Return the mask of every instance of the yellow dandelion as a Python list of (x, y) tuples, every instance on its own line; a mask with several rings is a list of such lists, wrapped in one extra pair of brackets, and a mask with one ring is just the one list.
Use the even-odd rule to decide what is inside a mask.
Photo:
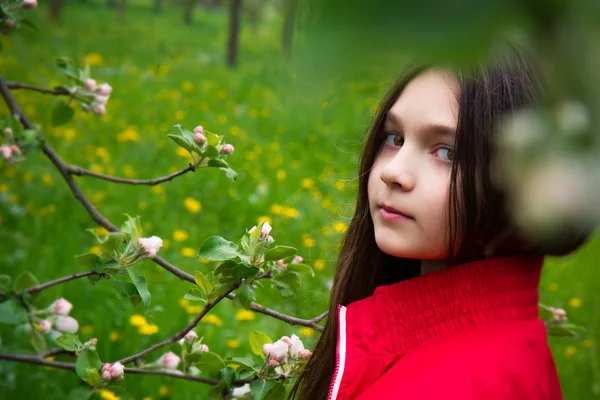
[(151, 187), (151, 191), (156, 194), (161, 194), (165, 192), (165, 190), (164, 186), (160, 185), (155, 185)]
[(282, 169), (279, 169), (276, 173), (276, 179), (280, 182), (281, 182), (285, 179), (286, 175), (286, 171)]
[(9, 188), (8, 189), (8, 185), (4, 184), (0, 184), (0, 193), (7, 193)]
[(81, 332), (84, 334), (88, 334), (92, 332), (93, 332), (93, 326), (89, 325), (85, 325), (81, 327)]
[(324, 235), (328, 235), (332, 233), (331, 228), (330, 228), (327, 226), (323, 226), (321, 230)]
[(197, 254), (196, 250), (192, 249), (194, 248), (187, 247), (183, 247), (185, 248), (181, 249), (181, 254), (185, 257), (195, 257)]
[(203, 263), (207, 263), (211, 262), (211, 260), (207, 258), (201, 257), (200, 256), (199, 261)]
[(346, 230), (347, 229), (347, 225), (345, 223), (341, 222), (338, 221), (333, 224), (333, 228), (336, 232), (340, 233), (344, 233)]
[(106, 148), (102, 147), (98, 147), (95, 151), (97, 157), (101, 159), (105, 162), (109, 162), (110, 160), (110, 156)]
[(306, 233), (303, 237), (302, 242), (303, 240), (303, 245), (307, 248), (311, 248), (315, 246), (316, 242), (310, 235), (306, 235)]
[(265, 108), (263, 108), (260, 113), (261, 117), (265, 118), (269, 117), (270, 113), (270, 110)]
[(576, 346), (570, 345), (566, 347), (564, 351), (564, 356), (568, 358), (576, 354), (577, 352)]
[(165, 75), (169, 72), (169, 66), (165, 64), (159, 66), (158, 71), (159, 74), (164, 76)]
[(265, 221), (271, 225), (272, 225), (272, 219), (268, 216), (260, 216), (259, 218), (258, 216), (257, 223), (259, 224)]
[(173, 234), (173, 239), (177, 241), (184, 241), (188, 239), (189, 238), (189, 234), (185, 230), (181, 230), (177, 229)]
[(228, 348), (230, 348), (232, 349), (240, 347), (240, 341), (236, 339), (230, 339), (232, 340), (228, 340), (226, 344)]
[(285, 208), (283, 213), (284, 215), (285, 216), (289, 218), (295, 218), (299, 215), (299, 211), (297, 209), (293, 208), (289, 207), (291, 208)]
[(314, 183), (313, 179), (309, 178), (305, 178), (303, 179), (302, 180), (302, 187), (305, 188), (311, 188), (314, 184)]
[(224, 124), (227, 122), (227, 118), (226, 114), (222, 113), (220, 113), (217, 117), (218, 122)]
[(102, 174), (104, 173), (104, 169), (101, 165), (97, 164), (93, 163), (95, 164), (91, 164), (89, 168), (90, 170), (91, 171), (95, 173)]
[(198, 314), (202, 311), (203, 307), (199, 305), (190, 305), (184, 308), (188, 314)]
[(89, 249), (89, 251), (90, 253), (98, 255), (102, 254), (102, 248), (99, 246), (94, 246)]
[(178, 110), (175, 114), (175, 119), (181, 121), (179, 120), (183, 120), (186, 116), (186, 112), (182, 110)]
[(117, 141), (122, 142), (129, 142), (127, 141), (134, 142), (139, 141), (139, 133), (134, 128), (130, 127), (128, 127), (122, 132), (118, 134), (117, 135)]
[(596, 343), (594, 339), (592, 338), (588, 338), (584, 340), (583, 343), (584, 348), (590, 348), (595, 347)]
[(87, 61), (90, 66), (95, 66), (101, 64), (103, 61), (103, 57), (97, 53), (91, 53), (86, 56)]
[(302, 327), (299, 332), (301, 336), (309, 337), (313, 336), (315, 332), (312, 328), (306, 327)]
[(170, 241), (167, 239), (163, 239), (163, 244), (162, 248), (166, 249), (170, 247)]
[(165, 385), (161, 385), (159, 389), (159, 394), (162, 396), (168, 396), (171, 392), (171, 388), (170, 388)]
[(42, 176), (42, 183), (46, 186), (51, 186), (53, 183), (53, 179), (51, 175), (47, 173), (44, 173)]
[(202, 207), (201, 203), (197, 200), (191, 197), (187, 197), (184, 201), (184, 205), (188, 211), (195, 214), (201, 211)]
[(187, 150), (182, 147), (178, 146), (176, 149), (176, 154), (181, 157), (188, 159), (188, 160), (193, 161), (193, 157), (191, 155)]
[(345, 188), (346, 184), (344, 181), (338, 181), (340, 180), (336, 181), (335, 185), (337, 189), (341, 191), (342, 190)]
[(184, 298), (180, 298), (178, 301), (178, 304), (182, 307), (184, 308), (188, 306), (190, 301)]
[(271, 207), (271, 211), (275, 214), (282, 214), (285, 208), (282, 206), (277, 204), (273, 204)]
[(579, 298), (571, 298), (568, 303), (570, 307), (574, 308), (578, 308), (582, 306), (583, 303), (581, 299)]
[(111, 331), (109, 335), (109, 340), (112, 342), (116, 342), (121, 340), (121, 335), (119, 332), (115, 331)]
[(193, 83), (189, 81), (184, 81), (182, 84), (182, 89), (185, 91), (192, 91), (194, 87)]
[(16, 204), (19, 200), (19, 196), (17, 195), (10, 195), (8, 199), (10, 203)]
[(209, 323), (217, 326), (220, 327), (223, 325), (223, 321), (217, 316), (213, 314), (207, 314), (209, 315), (205, 315), (201, 321), (202, 322)]
[(34, 176), (32, 172), (27, 170), (23, 176), (23, 181), (26, 183), (28, 183), (32, 181)]
[(124, 174), (126, 178), (130, 178), (134, 177), (135, 173), (135, 172), (132, 166), (128, 164), (124, 164), (122, 168), (123, 174)]
[(148, 323), (145, 317), (141, 315), (137, 314), (133, 314), (129, 319), (129, 323), (133, 326), (138, 327), (143, 326), (148, 324)]
[(105, 228), (101, 226), (95, 228), (95, 233), (99, 236), (103, 236), (109, 234), (109, 231)]
[(100, 397), (104, 400), (119, 400), (120, 398), (119, 396), (115, 396), (117, 395), (113, 392), (109, 390), (105, 389), (98, 389), (97, 392)]
[(246, 321), (255, 319), (255, 314), (252, 310), (240, 309), (236, 314), (236, 319), (240, 321)]
[(65, 130), (63, 135), (64, 139), (68, 142), (71, 142), (76, 136), (76, 132), (74, 129), (70, 128), (66, 129)]
[(318, 139), (317, 135), (313, 134), (309, 134), (307, 138), (310, 142), (314, 142)]
[(159, 328), (157, 325), (153, 324), (146, 324), (138, 327), (138, 331), (140, 334), (149, 336), (154, 334), (158, 332)]
[(316, 261), (315, 259), (314, 265), (315, 269), (319, 270), (323, 270), (325, 267), (325, 261), (321, 259), (317, 259)]
[(554, 292), (558, 289), (558, 284), (553, 282), (548, 284), (548, 289), (549, 291)]
[(226, 91), (222, 90), (218, 90), (220, 91), (217, 91), (217, 97), (220, 99), (224, 99), (228, 96), (227, 95)]
[(258, 116), (258, 110), (254, 109), (256, 108), (251, 108), (251, 110), (249, 112), (249, 116), (252, 118), (257, 118)]
[(241, 130), (239, 127), (235, 126), (231, 126), (230, 128), (230, 132), (232, 136), (238, 136), (240, 134)]
[(299, 160), (293, 160), (290, 165), (293, 169), (297, 169), (301, 167), (302, 164), (301, 163)]

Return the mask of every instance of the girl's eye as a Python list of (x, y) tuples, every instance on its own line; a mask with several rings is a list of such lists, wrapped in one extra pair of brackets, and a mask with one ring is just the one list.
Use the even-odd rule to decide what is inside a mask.
[(438, 153), (440, 157), (443, 161), (450, 162), (454, 161), (454, 152), (452, 149), (443, 147), (437, 150)]
[[(391, 132), (387, 132), (389, 133), (386, 133), (385, 143), (388, 145), (393, 146), (402, 146), (404, 143), (404, 139), (397, 134)], [(392, 141), (389, 140), (390, 136), (392, 137)]]

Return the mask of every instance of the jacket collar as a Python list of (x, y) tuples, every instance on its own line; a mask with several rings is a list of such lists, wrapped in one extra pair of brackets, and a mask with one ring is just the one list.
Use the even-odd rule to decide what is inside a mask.
[(507, 257), (479, 260), (451, 267), (390, 285), (376, 287), (372, 296), (349, 304), (347, 308), (347, 344), (355, 349), (361, 349), (368, 353), (401, 354), (434, 338), (483, 324), (511, 320), (529, 320), (538, 318), (538, 288), (544, 256), (528, 257)]

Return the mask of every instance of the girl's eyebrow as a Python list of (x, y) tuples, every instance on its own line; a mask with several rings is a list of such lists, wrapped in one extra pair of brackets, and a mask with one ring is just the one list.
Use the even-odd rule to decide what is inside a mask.
[[(434, 123), (421, 125), (418, 129), (419, 131), (431, 133), (438, 135), (445, 135), (454, 136), (456, 135), (455, 128), (442, 124)], [(402, 127), (402, 122), (399, 116), (390, 111), (386, 114), (385, 123), (390, 123), (395, 126)]]

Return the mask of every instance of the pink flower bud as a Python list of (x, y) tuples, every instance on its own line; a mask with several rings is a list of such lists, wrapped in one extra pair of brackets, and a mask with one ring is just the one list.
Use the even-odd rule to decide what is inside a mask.
[(26, 9), (33, 9), (37, 7), (37, 0), (23, 0), (23, 8)]
[(109, 96), (96, 95), (95, 98), (95, 105), (106, 105), (107, 101), (108, 103)]
[(261, 238), (269, 234), (272, 229), (268, 221), (265, 221), (262, 227), (260, 236)]
[(229, 154), (233, 153), (234, 149), (234, 146), (230, 144), (225, 144), (221, 150), (221, 153), (224, 154)]
[(256, 226), (253, 226), (249, 231), (249, 233), (252, 233), (256, 228)]
[(112, 377), (111, 376), (110, 372), (107, 370), (102, 372), (102, 377), (104, 381), (110, 381)]
[(104, 115), (106, 112), (106, 108), (105, 106), (101, 104), (98, 104), (93, 107), (93, 112), (97, 115)]
[(4, 129), (4, 134), (8, 136), (12, 135), (13, 133), (12, 129), (9, 127), (8, 127)]
[(50, 321), (46, 320), (42, 320), (40, 323), (40, 331), (43, 333), (49, 333), (51, 330), (52, 325)]
[(304, 350), (300, 350), (298, 353), (298, 357), (303, 360), (307, 360), (311, 357), (312, 353), (309, 350), (305, 349)]
[(98, 339), (97, 338), (93, 338), (88, 341), (93, 345), (96, 345), (98, 341)]
[(119, 380), (123, 379), (124, 373), (124, 366), (119, 362), (114, 362), (116, 363), (112, 364), (109, 370), (111, 378), (114, 380)]
[(209, 352), (209, 347), (207, 345), (203, 344), (200, 347), (200, 351), (203, 352)]
[(280, 340), (289, 345), (293, 344), (292, 343), (291, 339), (287, 336), (282, 336)]
[(71, 317), (59, 315), (56, 319), (55, 324), (55, 329), (61, 332), (70, 333), (75, 333), (78, 329), (78, 321)]
[(180, 358), (172, 352), (169, 352), (161, 356), (157, 362), (160, 365), (168, 369), (176, 369), (180, 361)]
[(193, 330), (189, 332), (185, 335), (185, 341), (186, 339), (189, 343), (193, 343), (198, 337), (198, 336)]
[(303, 262), (303, 258), (300, 256), (295, 256), (294, 261), (294, 263), (301, 263)]
[(162, 239), (156, 236), (152, 236), (148, 238), (139, 238), (138, 243), (141, 249), (145, 250), (147, 257), (154, 257), (157, 253), (160, 247), (162, 247), (163, 243)]
[(0, 146), (0, 152), (5, 160), (9, 160), (12, 156), (12, 151), (9, 145), (4, 145)]
[(194, 137), (195, 141), (202, 144), (206, 142), (207, 140), (207, 138), (201, 133), (198, 132), (194, 134)]
[(203, 132), (203, 127), (199, 125), (194, 128), (194, 133), (198, 133), (203, 134), (204, 130)]
[(16, 154), (21, 154), (21, 151), (17, 145), (12, 145), (10, 146), (11, 152), (13, 155)]
[(109, 363), (105, 363), (104, 365), (103, 363), (102, 370), (103, 372), (107, 371), (111, 371), (110, 370), (111, 365)]
[(50, 306), (50, 310), (60, 315), (64, 315), (65, 316), (69, 314), (73, 307), (73, 305), (65, 299), (64, 298), (60, 298), (55, 300), (53, 304)]
[(274, 242), (274, 239), (270, 234), (267, 238), (267, 243), (270, 244)]
[(284, 263), (283, 260), (277, 260), (276, 263), (277, 267), (282, 271), (288, 270), (287, 269), (287, 264)]
[(96, 89), (96, 81), (93, 79), (89, 78), (85, 80), (85, 86), (88, 90), (92, 91)]
[(98, 95), (106, 96), (110, 95), (112, 91), (112, 87), (107, 83), (102, 83), (96, 88), (95, 93), (100, 94)]
[(279, 366), (281, 364), (275, 360), (272, 359), (267, 362), (267, 364), (268, 366), (274, 368)]
[(567, 321), (567, 317), (566, 312), (564, 309), (560, 309), (560, 308), (554, 310), (554, 317), (553, 319), (557, 321)]

